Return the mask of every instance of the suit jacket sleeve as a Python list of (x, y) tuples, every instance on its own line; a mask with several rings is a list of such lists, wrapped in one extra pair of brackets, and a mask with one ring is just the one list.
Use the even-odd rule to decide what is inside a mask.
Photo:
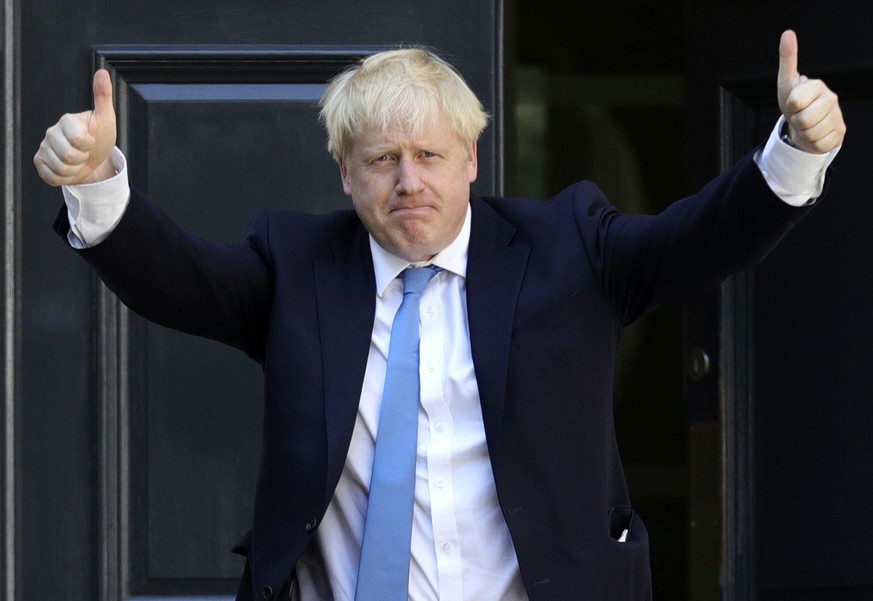
[(775, 196), (766, 184), (750, 153), (732, 169), (711, 181), (697, 193), (674, 203), (658, 215), (627, 216), (611, 206), (593, 184), (583, 182), (569, 192), (579, 199), (575, 204), (576, 222), (590, 262), (607, 300), (622, 323), (627, 325), (647, 310), (667, 301), (680, 300), (715, 286), (730, 275), (751, 268), (763, 259), (810, 209), (790, 206)]
[[(111, 235), (97, 246), (76, 251), (90, 263), (107, 286), (131, 309), (150, 321), (189, 333), (217, 340), (243, 350), (254, 359), (262, 361), (271, 296), (270, 255), (266, 247), (268, 220), (266, 212), (258, 212), (253, 217), (246, 241), (238, 244), (216, 245), (180, 228), (154, 203), (132, 187), (130, 203), (123, 218)], [(55, 223), (55, 230), (65, 238), (69, 226), (63, 209)]]

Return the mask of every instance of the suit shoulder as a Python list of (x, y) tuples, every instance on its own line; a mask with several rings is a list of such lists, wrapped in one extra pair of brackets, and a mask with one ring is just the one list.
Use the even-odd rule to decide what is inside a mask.
[(362, 227), (361, 222), (353, 210), (344, 210), (321, 213), (309, 213), (300, 211), (284, 209), (262, 209), (255, 212), (252, 217), (249, 235), (258, 237), (262, 236), (275, 240), (293, 240), (298, 244), (304, 244), (308, 241), (319, 242)]
[(552, 197), (544, 200), (520, 197), (482, 197), (481, 200), (502, 217), (517, 227), (524, 228), (542, 222), (553, 228), (556, 220), (567, 220), (570, 224), (580, 216), (590, 215), (611, 206), (605, 195), (596, 184), (587, 179), (571, 184)]
[(324, 228), (328, 230), (335, 228), (343, 228), (360, 222), (353, 210), (349, 209), (319, 213), (315, 213), (286, 209), (261, 209), (254, 214), (261, 215), (275, 227), (283, 227)]

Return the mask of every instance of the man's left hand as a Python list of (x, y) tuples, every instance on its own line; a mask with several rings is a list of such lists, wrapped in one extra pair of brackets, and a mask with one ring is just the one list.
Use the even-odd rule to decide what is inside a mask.
[(789, 30), (782, 33), (779, 49), (779, 66), (777, 79), (778, 99), (779, 107), (788, 124), (788, 132), (791, 143), (798, 148), (810, 153), (824, 154), (842, 145), (846, 130), (837, 95), (821, 80), (808, 78), (797, 71), (798, 43), (796, 33)]

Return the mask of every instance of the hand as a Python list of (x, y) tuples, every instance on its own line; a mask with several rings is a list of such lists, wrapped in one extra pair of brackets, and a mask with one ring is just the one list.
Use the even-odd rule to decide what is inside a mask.
[(812, 153), (823, 154), (841, 145), (846, 131), (837, 95), (820, 80), (810, 79), (797, 73), (798, 44), (796, 34), (789, 29), (782, 34), (779, 49), (779, 66), (777, 79), (778, 101), (779, 107), (788, 124), (788, 132), (792, 144), (804, 151)]
[(113, 105), (111, 80), (107, 71), (101, 69), (96, 72), (93, 79), (94, 110), (74, 114), (65, 114), (56, 124), (49, 128), (34, 158), (34, 163), (41, 178), (50, 185), (57, 186), (97, 182), (114, 176), (115, 172), (108, 158), (116, 142), (116, 117)]

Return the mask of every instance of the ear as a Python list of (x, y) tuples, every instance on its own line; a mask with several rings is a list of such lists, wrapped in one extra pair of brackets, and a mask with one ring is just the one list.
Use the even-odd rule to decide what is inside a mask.
[(345, 165), (344, 159), (341, 155), (338, 159), (338, 163), (340, 171), (343, 188), (344, 192), (347, 196), (351, 197), (351, 186), (349, 174), (347, 169)]
[(478, 145), (478, 141), (474, 141), (470, 149), (467, 164), (468, 177), (470, 183), (474, 182), (477, 178), (478, 166), (477, 151)]

